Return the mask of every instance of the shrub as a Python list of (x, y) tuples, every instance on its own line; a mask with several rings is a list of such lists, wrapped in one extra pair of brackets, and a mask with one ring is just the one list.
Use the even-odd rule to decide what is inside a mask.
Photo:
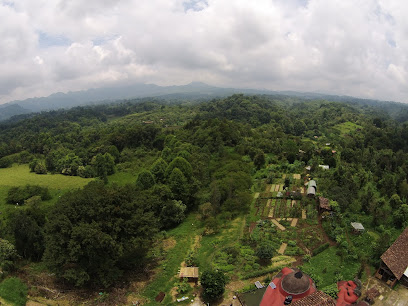
[(326, 244), (321, 245), (315, 249), (314, 249), (312, 253), (313, 253), (313, 256), (315, 256), (320, 253), (327, 249), (330, 246), (329, 243), (324, 243)]
[(18, 278), (13, 277), (5, 280), (0, 284), (0, 296), (6, 300), (7, 301), (14, 305), (22, 305), (20, 306), (26, 305), (27, 297), (28, 290), (26, 285)]
[(210, 302), (216, 300), (222, 296), (225, 290), (225, 285), (227, 280), (223, 272), (211, 270), (206, 270), (208, 271), (204, 271), (201, 277), (201, 284), (203, 288), (202, 296), (205, 301)]
[(328, 295), (335, 299), (337, 299), (338, 296), (337, 295), (339, 291), (337, 285), (337, 283), (333, 283), (333, 284), (327, 286), (321, 289), (321, 291), (322, 291)]
[(12, 187), (9, 189), (6, 201), (11, 204), (24, 204), (24, 201), (34, 196), (40, 196), (42, 201), (51, 199), (51, 196), (47, 187), (41, 187), (37, 185), (27, 185), (23, 187)]

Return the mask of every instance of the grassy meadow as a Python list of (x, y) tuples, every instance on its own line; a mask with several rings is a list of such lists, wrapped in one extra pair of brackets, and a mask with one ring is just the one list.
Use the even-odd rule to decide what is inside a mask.
[(67, 176), (60, 174), (47, 174), (41, 175), (30, 172), (29, 168), (27, 164), (23, 164), (21, 165), (13, 165), (12, 167), (0, 169), (0, 212), (12, 207), (13, 206), (6, 203), (6, 199), (8, 191), (11, 187), (18, 186), (24, 186), (28, 184), (33, 185), (38, 185), (44, 187), (48, 187), (53, 199), (43, 202), (44, 206), (52, 206), (57, 200), (59, 196), (68, 191), (83, 187), (93, 179), (87, 179), (75, 176)]

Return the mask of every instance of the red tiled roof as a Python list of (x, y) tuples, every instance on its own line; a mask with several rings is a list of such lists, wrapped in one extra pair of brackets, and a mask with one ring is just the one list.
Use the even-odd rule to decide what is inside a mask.
[(316, 291), (310, 295), (300, 300), (296, 301), (291, 304), (294, 306), (335, 306), (336, 304), (333, 298), (332, 298), (326, 294), (321, 291)]
[(408, 227), (402, 233), (388, 249), (381, 257), (382, 260), (392, 272), (399, 281), (408, 266)]

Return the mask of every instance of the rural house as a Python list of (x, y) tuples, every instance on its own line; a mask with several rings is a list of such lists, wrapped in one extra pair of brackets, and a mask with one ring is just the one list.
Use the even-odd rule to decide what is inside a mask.
[(379, 268), (375, 276), (380, 279), (386, 282), (392, 289), (395, 285), (398, 280), (403, 286), (408, 287), (408, 227), (403, 232), (387, 250), (381, 257), (381, 263)]

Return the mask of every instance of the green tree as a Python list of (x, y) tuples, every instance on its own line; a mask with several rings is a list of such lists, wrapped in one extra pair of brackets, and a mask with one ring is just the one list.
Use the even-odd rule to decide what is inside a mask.
[(117, 187), (119, 186), (105, 187), (102, 182), (91, 182), (81, 190), (68, 193), (61, 197), (49, 215), (45, 233), (46, 248), (44, 255), (44, 260), (49, 269), (59, 277), (64, 278), (74, 285), (79, 286), (90, 284), (107, 287), (111, 285), (122, 275), (125, 270), (133, 269), (138, 266), (142, 267), (148, 250), (152, 244), (153, 238), (158, 230), (158, 224), (152, 209), (154, 198), (146, 192), (136, 190), (131, 186)]
[(227, 280), (223, 272), (215, 270), (205, 270), (202, 274), (200, 281), (203, 288), (202, 295), (204, 301), (208, 302), (212, 302), (220, 298), (223, 294), (225, 290), (225, 286)]
[(265, 157), (264, 152), (260, 151), (255, 156), (253, 161), (255, 166), (258, 170), (264, 166), (265, 162)]
[(186, 205), (182, 203), (182, 201), (173, 200), (171, 201), (166, 202), (162, 208), (160, 215), (160, 223), (163, 228), (169, 228), (173, 227), (182, 222), (185, 218)]
[(139, 174), (136, 181), (136, 185), (143, 190), (148, 189), (154, 186), (155, 184), (155, 180), (151, 172), (147, 170), (142, 170)]
[(190, 180), (192, 177), (192, 167), (190, 163), (185, 159), (179, 156), (177, 157), (171, 161), (166, 170), (165, 175), (167, 177), (169, 177), (174, 169), (177, 168), (182, 172), (186, 179)]
[(182, 172), (178, 168), (174, 168), (171, 173), (168, 180), (168, 185), (173, 194), (174, 198), (174, 199), (183, 201), (183, 202), (187, 199), (188, 195), (188, 187), (187, 180)]
[(19, 256), (13, 244), (8, 241), (9, 240), (1, 239), (0, 237), (0, 270), (3, 271), (9, 271), (13, 269), (14, 265), (14, 261), (18, 259), (20, 257)]
[(258, 246), (255, 253), (258, 258), (262, 261), (265, 262), (269, 262), (270, 260), (274, 255), (275, 251), (273, 246), (271, 242), (269, 241), (262, 241)]
[(168, 166), (168, 165), (164, 159), (160, 157), (154, 163), (151, 168), (151, 173), (154, 175), (156, 182), (163, 182), (165, 177), (165, 173)]

